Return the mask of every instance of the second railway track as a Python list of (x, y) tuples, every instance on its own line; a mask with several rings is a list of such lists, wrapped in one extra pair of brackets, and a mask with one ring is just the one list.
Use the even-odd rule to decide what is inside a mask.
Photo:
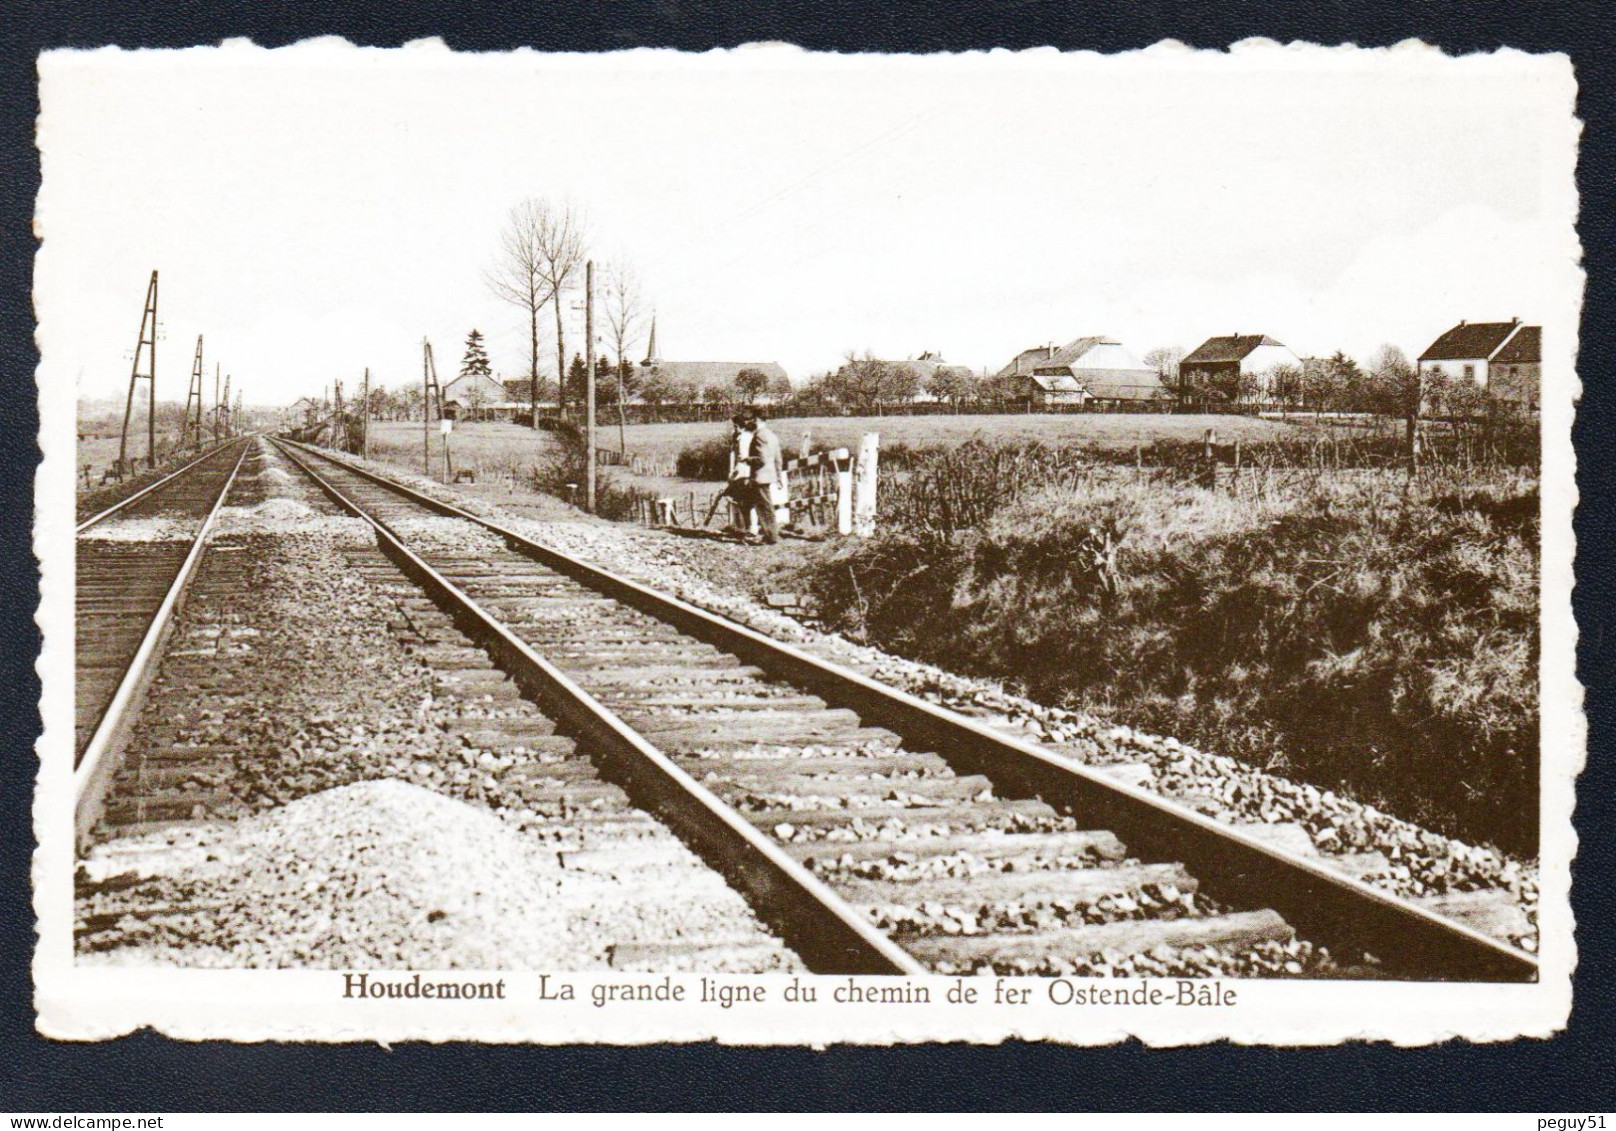
[(335, 502), (373, 524), (382, 547), (514, 681), (583, 744), (637, 803), (656, 812), (745, 894), (756, 910), (810, 966), (823, 972), (1109, 972), (1377, 975), (1529, 981), (1537, 970), (1531, 956), (1466, 927), (1150, 794), (548, 548), (508, 528), (304, 447), (281, 447)]
[(78, 524), (75, 551), (75, 656), (76, 674), (75, 767), (88, 776), (103, 773), (100, 761), (115, 759), (119, 725), (126, 710), (141, 695), (141, 684), (158, 654), (168, 621), (183, 596), (191, 573), (199, 561), (209, 524), (225, 497), (249, 446), (246, 440), (223, 444), (122, 502)]

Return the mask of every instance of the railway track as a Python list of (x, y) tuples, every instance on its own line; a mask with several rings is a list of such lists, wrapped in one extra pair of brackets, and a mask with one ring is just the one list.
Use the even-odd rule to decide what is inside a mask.
[[(397, 965), (406, 949), (431, 966), (434, 946), (385, 899), (358, 911), (354, 935), (328, 933), (344, 954), (325, 957), (300, 930), (310, 919), (309, 878), (330, 869), (348, 879), (328, 881), (347, 903), (357, 889), (335, 838), (301, 849), (307, 869), (283, 856), (246, 864), (235, 834), (310, 802), (324, 805), (332, 822), (377, 820), (340, 787), (403, 786), (400, 778), (499, 812), (514, 837), (554, 864), (541, 905), (500, 925), (500, 932), (519, 932), (524, 916), (557, 927), (580, 902), (600, 909), (573, 921), (563, 938), (514, 939), (501, 953), (518, 967), (545, 953), (626, 969), (795, 970), (801, 966), (714, 872), (596, 770), (595, 765), (383, 551), (343, 512), (261, 439), (246, 454), (145, 693), (129, 713), (128, 740), (106, 782), (94, 822), (81, 837), (81, 867), (76, 878), (75, 939), (80, 955), (154, 946), (167, 954), (231, 952), (242, 965), (367, 964), (351, 947), (368, 947), (370, 965)], [(420, 893), (405, 875), (385, 875), (357, 890)], [(217, 859), (209, 878), (172, 872)], [(431, 817), (396, 790), (379, 796)], [(361, 841), (365, 856), (402, 849)], [(276, 884), (291, 873), (298, 877), (292, 898)], [(351, 639), (358, 624), (385, 642)], [(378, 679), (396, 681), (397, 693), (378, 692)], [(421, 693), (430, 695), (429, 716), (419, 715)], [(553, 969), (567, 960), (551, 956), (538, 964)]]
[(374, 526), (380, 547), (499, 668), (467, 679), (512, 683), (598, 761), (606, 778), (668, 824), (748, 897), (757, 913), (816, 971), (858, 973), (1106, 971), (1115, 963), (1167, 973), (1206, 970), (1181, 957), (1211, 950), (1234, 957), (1231, 971), (1522, 981), (1536, 978), (1535, 959), (1515, 948), (1351, 878), (1319, 859), (1298, 856), (1156, 796), (554, 550), (518, 532), (306, 447), (276, 442), (335, 503)]
[(150, 679), (171, 624), (202, 555), (207, 536), (248, 450), (248, 440), (222, 445), (77, 526), (75, 612), (76, 635), (75, 768), (78, 805), (76, 824), (81, 836), (95, 822), (108, 778), (115, 769), (130, 719)]

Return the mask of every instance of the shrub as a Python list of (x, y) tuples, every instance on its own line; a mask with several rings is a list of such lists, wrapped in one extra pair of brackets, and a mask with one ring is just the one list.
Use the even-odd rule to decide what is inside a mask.
[(676, 472), (682, 478), (722, 482), (728, 478), (731, 447), (729, 439), (724, 436), (715, 436), (684, 447), (679, 453), (676, 460)]
[[(560, 442), (557, 449), (549, 453), (528, 471), (532, 488), (575, 503), (583, 503), (582, 495), (587, 478), (588, 456), (587, 446), (582, 430), (569, 422), (558, 422), (554, 432)], [(654, 498), (653, 493), (638, 488), (623, 486), (611, 469), (596, 466), (596, 515), (613, 520), (625, 520), (637, 517), (642, 501)]]
[[(1254, 498), (1122, 475), (1022, 489), (969, 526), (896, 525), (813, 568), (813, 587), (827, 615), (866, 640), (958, 670), (1007, 679), (1037, 698), (1093, 711), (1361, 797), (1408, 818), (1517, 852), (1535, 853), (1538, 748), (1537, 491), (1535, 478), (1508, 472), (1426, 475), (1410, 483), (1401, 471), (1299, 479), (1288, 490)], [(994, 466), (986, 457), (972, 456), (971, 469)]]

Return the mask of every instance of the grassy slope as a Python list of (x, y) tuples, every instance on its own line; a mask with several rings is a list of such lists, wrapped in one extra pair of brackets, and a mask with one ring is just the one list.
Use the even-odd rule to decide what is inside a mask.
[[(1405, 494), (1396, 474), (1372, 473), (1255, 499), (1187, 487), (1120, 484), (1091, 492), (1047, 488), (1008, 505), (982, 529), (941, 543), (890, 533), (811, 568), (811, 576), (828, 611), (877, 643), (948, 666), (1009, 679), (1046, 701), (1063, 701), (1356, 795), (1402, 816), (1529, 855), (1536, 851), (1538, 506), (1535, 480), (1500, 473), (1462, 488), (1433, 480)], [(1122, 533), (1110, 568), (1094, 532), (1110, 524)]]

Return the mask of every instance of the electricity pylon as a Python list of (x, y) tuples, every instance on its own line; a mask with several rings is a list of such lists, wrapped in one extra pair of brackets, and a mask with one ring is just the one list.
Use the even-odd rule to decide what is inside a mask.
[(203, 335), (199, 334), (196, 345), (182, 431), (181, 446), (200, 448), (202, 443), (203, 413)]
[[(126, 401), (126, 410), (120, 437), (119, 469), (127, 469), (127, 439), (135, 392), (138, 380), (146, 380), (148, 384), (148, 444), (146, 460), (148, 467), (155, 466), (155, 355), (157, 328), (158, 272), (154, 269), (151, 274), (143, 310)], [(148, 368), (144, 375), (139, 371), (142, 349), (147, 350)]]

